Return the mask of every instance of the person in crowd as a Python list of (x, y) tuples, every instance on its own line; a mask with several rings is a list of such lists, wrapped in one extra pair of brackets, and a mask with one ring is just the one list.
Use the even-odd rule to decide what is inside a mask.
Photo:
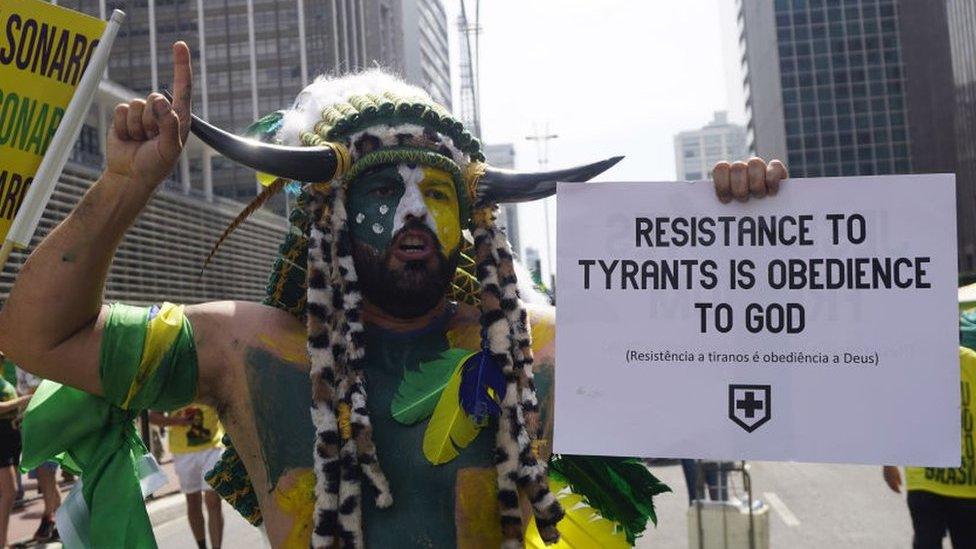
[[(706, 461), (690, 459), (681, 459), (681, 464), (687, 488), (690, 506), (697, 498), (699, 482), (703, 488), (702, 499), (708, 499), (712, 501), (729, 501), (728, 474), (723, 468), (723, 462)], [(705, 478), (700, 479), (699, 474)]]
[[(960, 318), (961, 424), (961, 465), (957, 468), (905, 467), (905, 484), (907, 491), (907, 501), (914, 529), (913, 549), (941, 549), (944, 536), (948, 533), (954, 549), (967, 549), (976, 548), (976, 445), (974, 439), (974, 421), (976, 414), (976, 350), (976, 311), (967, 311)], [(890, 489), (897, 493), (901, 493), (902, 477), (897, 466), (883, 466), (883, 477)]]
[[(222, 543), (223, 521), (220, 496), (205, 482), (204, 475), (211, 470), (221, 456), (223, 431), (216, 412), (211, 407), (200, 404), (192, 404), (167, 415), (161, 412), (150, 412), (150, 422), (160, 426), (169, 427), (169, 450), (172, 454), (181, 492), (185, 494), (187, 505), (187, 516), (192, 533), (199, 548), (205, 549), (208, 531), (212, 549), (219, 549)], [(207, 510), (206, 529), (202, 507), (205, 503)]]
[[(4, 353), (0, 350), (0, 366), (2, 366), (2, 376), (9, 384), (16, 387), (18, 385), (17, 374), (18, 369), (15, 363), (7, 358)], [(24, 505), (24, 491), (21, 474), (19, 470), (15, 469), (16, 493), (16, 497), (14, 503), (14, 508), (18, 508)]]
[(0, 546), (6, 547), (7, 543), (9, 519), (17, 496), (17, 482), (21, 445), (20, 432), (16, 424), (17, 416), (26, 406), (30, 399), (29, 395), (18, 396), (15, 386), (3, 377), (0, 381)]
[[(43, 543), (60, 539), (55, 522), (55, 514), (62, 502), (57, 480), (58, 464), (51, 460), (28, 472), (28, 478), (37, 481), (37, 488), (45, 506), (38, 526), (33, 537), (34, 541)], [(43, 380), (20, 368), (17, 368), (17, 392), (30, 398)]]

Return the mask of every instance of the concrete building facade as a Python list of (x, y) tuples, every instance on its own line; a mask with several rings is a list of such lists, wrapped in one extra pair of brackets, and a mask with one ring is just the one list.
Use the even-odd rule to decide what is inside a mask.
[(749, 153), (746, 143), (746, 129), (742, 126), (728, 123), (726, 111), (714, 112), (713, 120), (700, 129), (684, 131), (676, 135), (674, 140), (676, 171), (677, 179), (694, 181), (710, 177), (710, 172), (715, 163), (722, 160), (736, 160), (745, 159)]
[[(972, 22), (965, 22), (973, 3), (935, 0), (738, 0), (738, 18), (748, 122), (747, 137), (750, 148), (761, 157), (786, 159), (792, 176), (802, 177), (940, 172), (957, 172), (957, 144), (962, 140), (972, 143), (974, 135), (959, 135), (960, 118), (967, 108), (954, 75), (961, 65), (973, 64), (974, 56), (953, 55), (953, 47), (961, 52), (974, 41)], [(958, 202), (959, 256), (961, 271), (976, 269), (976, 223), (970, 198)], [(972, 197), (976, 179), (962, 170), (957, 177), (957, 196)]]
[[(61, 0), (60, 5), (102, 17), (117, 7), (128, 15), (117, 39), (108, 71), (109, 80), (142, 96), (171, 82), (170, 46), (175, 40), (185, 40), (192, 48), (194, 68), (194, 109), (198, 115), (230, 131), (240, 132), (260, 116), (290, 106), (298, 92), (320, 74), (354, 71), (375, 66), (387, 67), (429, 91), (434, 98), (450, 106), (451, 86), (446, 17), (439, 0)], [(253, 172), (214, 154), (207, 148), (199, 148), (199, 154), (186, 159), (169, 186), (188, 192), (191, 187), (198, 188), (206, 197), (219, 196), (247, 202), (258, 192)], [(90, 120), (96, 135), (102, 134), (111, 113), (102, 112), (102, 129), (96, 112)], [(105, 140), (87, 149), (86, 154), (99, 157)], [(283, 197), (275, 197), (275, 209), (284, 212)]]
[[(165, 189), (156, 194), (123, 239), (114, 258), (106, 283), (105, 300), (144, 306), (165, 301), (188, 304), (217, 300), (263, 301), (272, 263), (287, 230), (286, 219), (266, 211), (257, 211), (226, 240), (205, 271), (201, 269), (212, 245), (240, 210), (240, 203), (219, 197), (208, 203), (196, 195), (187, 196), (177, 191)], [(71, 160), (61, 175), (28, 250), (14, 252), (0, 271), (0, 307), (4, 305), (16, 277), (32, 248), (71, 212), (98, 176), (98, 171)]]
[[(378, 64), (404, 74), (403, 8), (397, 0), (61, 0), (60, 5), (104, 18), (116, 7), (128, 15), (113, 49), (107, 77), (101, 81), (95, 104), (31, 244), (35, 245), (71, 211), (99, 174), (113, 105), (161, 88), (171, 81), (170, 45), (182, 38), (192, 46), (194, 69), (194, 111), (231, 131), (241, 131), (259, 115), (290, 105), (298, 91), (318, 74), (364, 68)], [(162, 299), (183, 303), (228, 299), (262, 301), (268, 274), (288, 226), (285, 218), (268, 211), (256, 211), (224, 244), (202, 276), (200, 270), (212, 244), (241, 209), (240, 200), (249, 200), (257, 191), (253, 172), (217, 157), (191, 137), (179, 169), (156, 195), (122, 242), (107, 281), (106, 300), (140, 304), (155, 303)], [(4, 301), (30, 249), (15, 252), (0, 272), (0, 307)], [(450, 89), (449, 69), (446, 84), (441, 81), (432, 96)]]
[(451, 110), (453, 97), (447, 17), (441, 0), (400, 0), (402, 17), (401, 48), (402, 56), (400, 68), (406, 80), (427, 90), (435, 100)]
[[(504, 204), (499, 207), (498, 224), (505, 229), (515, 255), (521, 255), (519, 231), (519, 221), (518, 208), (516, 204)], [(484, 145), (484, 153), (489, 164), (497, 168), (514, 169), (516, 152), (513, 144), (512, 143)]]
[(955, 135), (957, 187), (957, 209), (959, 220), (961, 255), (960, 268), (971, 272), (975, 269), (972, 263), (962, 264), (963, 253), (971, 258), (974, 253), (973, 232), (976, 232), (976, 200), (976, 3), (971, 0), (948, 0), (946, 4), (953, 78), (952, 86), (954, 111), (952, 119)]

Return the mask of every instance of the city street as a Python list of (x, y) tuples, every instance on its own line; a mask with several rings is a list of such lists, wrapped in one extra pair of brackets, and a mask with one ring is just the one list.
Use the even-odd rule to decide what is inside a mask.
[[(263, 534), (258, 528), (253, 527), (240, 517), (240, 515), (224, 501), (223, 507), (225, 523), (223, 547), (256, 549), (268, 547)], [(196, 549), (196, 545), (184, 513), (173, 520), (160, 525), (154, 528), (157, 541), (160, 549)]]
[[(262, 512), (275, 545), (306, 546), (323, 536), (370, 549), (535, 546), (565, 535), (552, 549), (600, 549), (633, 538), (662, 480), (672, 491), (655, 497), (655, 518), (632, 544), (641, 549), (909, 549), (968, 549), (976, 549), (976, 86), (976, 0), (489, 0), (0, 0), (0, 514), (0, 549), (75, 547), (213, 549), (190, 530), (185, 489), (196, 529), (207, 481), (252, 518)], [(271, 549), (265, 528), (252, 526), (224, 501), (219, 547)], [(691, 502), (678, 455), (783, 460), (707, 464)], [(896, 494), (894, 467), (879, 462), (919, 464)], [(544, 475), (551, 452), (597, 457), (557, 463)], [(598, 456), (638, 456), (666, 459), (606, 461)]]
[[(770, 546), (776, 548), (802, 549), (825, 548), (889, 549), (910, 547), (912, 530), (904, 496), (892, 493), (882, 481), (880, 466), (868, 466), (767, 462), (752, 462), (753, 494), (771, 506), (770, 519)], [(687, 494), (680, 464), (652, 467), (653, 472), (673, 488), (674, 493), (658, 498), (659, 527), (648, 531), (638, 544), (641, 549), (658, 548), (676, 549), (688, 547)], [(732, 493), (744, 499), (740, 475), (732, 475)]]
[[(772, 502), (770, 514), (771, 547), (795, 549), (831, 548), (838, 549), (893, 549), (911, 547), (911, 525), (904, 497), (891, 493), (881, 479), (880, 466), (864, 466), (756, 462), (751, 465), (755, 494), (768, 504)], [(673, 488), (675, 492), (658, 498), (659, 528), (650, 529), (636, 546), (640, 549), (682, 549), (687, 547), (686, 494), (680, 464), (653, 466), (652, 470)], [(262, 534), (244, 521), (225, 504), (225, 547), (266, 547)], [(156, 535), (161, 549), (194, 549), (195, 545), (184, 516), (156, 527)], [(743, 497), (740, 478), (734, 477), (732, 484), (739, 496)]]

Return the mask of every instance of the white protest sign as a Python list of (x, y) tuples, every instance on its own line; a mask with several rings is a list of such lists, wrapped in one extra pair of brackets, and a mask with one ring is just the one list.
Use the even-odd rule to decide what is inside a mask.
[(775, 197), (722, 205), (709, 183), (621, 183), (559, 184), (558, 191), (557, 369), (554, 452), (576, 454), (959, 466), (960, 443), (956, 228), (954, 175), (898, 176), (790, 180)]

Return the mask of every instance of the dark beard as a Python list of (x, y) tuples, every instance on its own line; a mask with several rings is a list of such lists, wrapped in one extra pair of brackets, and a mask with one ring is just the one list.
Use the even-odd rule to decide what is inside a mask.
[[(434, 308), (446, 295), (454, 276), (459, 260), (459, 251), (454, 251), (449, 259), (438, 249), (434, 256), (437, 265), (431, 266), (422, 261), (407, 262), (400, 268), (392, 269), (392, 244), (382, 256), (375, 248), (350, 236), (352, 243), (352, 253), (361, 291), (368, 301), (394, 317), (407, 319), (420, 317)], [(425, 226), (409, 225), (403, 228), (422, 229), (431, 235), (436, 246), (438, 241), (431, 230)]]

